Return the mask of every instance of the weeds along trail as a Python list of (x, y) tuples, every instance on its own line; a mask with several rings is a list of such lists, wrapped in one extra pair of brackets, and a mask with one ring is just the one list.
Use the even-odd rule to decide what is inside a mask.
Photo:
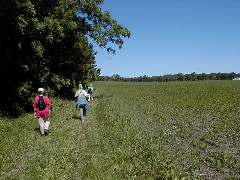
[[(34, 118), (32, 113), (15, 120), (0, 119), (0, 125), (1, 129), (0, 133), (1, 137), (0, 146), (0, 179), (74, 179), (78, 179), (82, 177), (81, 164), (82, 164), (81, 159), (82, 140), (85, 139), (84, 127), (88, 123), (81, 123), (78, 117), (78, 113), (75, 109), (75, 101), (62, 101), (59, 99), (53, 99), (54, 103), (54, 108), (52, 112), (52, 117), (48, 136), (42, 136), (39, 131), (39, 127), (36, 119)], [(89, 122), (91, 118), (91, 113), (89, 113)]]

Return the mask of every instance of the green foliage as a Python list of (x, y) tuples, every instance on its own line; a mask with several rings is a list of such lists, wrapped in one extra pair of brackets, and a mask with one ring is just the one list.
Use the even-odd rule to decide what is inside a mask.
[[(86, 1), (58, 0), (20, 0), (12, 1), (4, 0), (1, 3), (1, 19), (8, 23), (3, 24), (1, 34), (1, 49), (3, 49), (1, 65), (1, 75), (0, 79), (11, 82), (7, 85), (6, 89), (12, 89), (8, 92), (2, 91), (4, 103), (8, 103), (7, 108), (0, 107), (0, 110), (18, 114), (27, 108), (19, 105), (26, 101), (25, 96), (17, 97), (22, 93), (21, 89), (31, 90), (26, 92), (30, 98), (40, 86), (49, 89), (52, 95), (64, 97), (73, 95), (68, 93), (80, 82), (87, 82), (97, 80), (101, 70), (97, 68), (95, 59), (96, 53), (90, 40), (112, 53), (116, 52), (112, 47), (115, 43), (120, 49), (123, 44), (123, 38), (130, 36), (130, 32), (124, 27), (118, 24), (116, 20), (112, 19), (109, 13), (102, 12), (99, 5), (104, 2), (92, 0)], [(22, 107), (14, 112), (15, 107), (10, 109), (12, 102), (8, 102), (10, 97), (17, 99), (16, 106)], [(31, 85), (27, 89), (24, 84)], [(26, 103), (31, 103), (28, 99)]]

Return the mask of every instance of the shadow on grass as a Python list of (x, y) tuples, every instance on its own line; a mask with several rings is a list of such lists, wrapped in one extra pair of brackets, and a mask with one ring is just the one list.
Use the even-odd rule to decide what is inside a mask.
[(34, 129), (34, 133), (36, 133), (41, 136), (42, 136), (41, 131), (40, 133), (40, 128), (39, 127), (35, 127)]
[(39, 132), (40, 131), (39, 127), (35, 127), (34, 130), (35, 132)]
[(80, 119), (79, 115), (74, 114), (72, 117), (74, 119)]

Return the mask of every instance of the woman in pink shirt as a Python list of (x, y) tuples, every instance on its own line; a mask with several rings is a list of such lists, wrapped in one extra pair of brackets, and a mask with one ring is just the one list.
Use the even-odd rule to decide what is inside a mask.
[(46, 135), (48, 134), (48, 130), (50, 123), (50, 112), (49, 108), (53, 105), (50, 100), (47, 96), (43, 95), (44, 91), (43, 87), (38, 89), (39, 94), (34, 100), (33, 104), (34, 112), (34, 117), (38, 119), (38, 122), (40, 127), (40, 131), (42, 135)]

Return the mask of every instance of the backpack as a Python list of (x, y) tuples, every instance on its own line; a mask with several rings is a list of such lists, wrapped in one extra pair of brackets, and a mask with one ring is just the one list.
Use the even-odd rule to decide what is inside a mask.
[(46, 108), (46, 104), (43, 99), (43, 96), (39, 96), (39, 99), (37, 105), (38, 110), (44, 110)]
[(88, 94), (91, 94), (93, 90), (93, 87), (89, 86), (87, 89)]

